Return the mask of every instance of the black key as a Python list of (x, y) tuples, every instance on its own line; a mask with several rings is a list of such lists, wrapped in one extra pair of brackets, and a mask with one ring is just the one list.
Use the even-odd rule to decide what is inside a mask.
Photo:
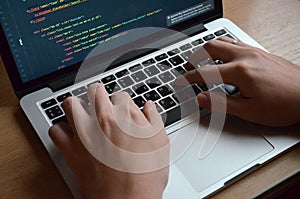
[(232, 35), (228, 34), (226, 36), (232, 39), (235, 39)]
[(72, 93), (67, 92), (69, 93), (66, 93), (57, 97), (58, 102), (62, 102), (67, 98), (73, 95), (70, 94)]
[(102, 81), (105, 85), (106, 84), (115, 80), (116, 79), (114, 75), (109, 75), (109, 76), (102, 78), (101, 82)]
[(72, 91), (73, 95), (76, 96), (80, 95), (81, 94), (86, 92), (87, 90), (87, 88), (83, 86), (84, 87), (81, 87)]
[(156, 77), (153, 77), (153, 78), (146, 80), (146, 84), (152, 89), (157, 87), (161, 85), (162, 84), (160, 80)]
[(128, 88), (124, 90), (123, 91), (128, 93), (132, 99), (133, 98), (136, 96), (136, 95), (132, 89)]
[(204, 43), (205, 42), (201, 39), (199, 39), (192, 42), (193, 47), (194, 46), (197, 46)]
[(221, 87), (217, 87), (209, 91), (214, 92), (219, 92), (224, 93), (225, 92)]
[(214, 61), (216, 65), (224, 64), (224, 62), (220, 60), (216, 60)]
[(180, 106), (178, 106), (162, 114), (163, 121), (165, 121), (164, 126), (166, 127), (180, 120), (181, 118), (181, 111)]
[(158, 63), (157, 66), (161, 71), (164, 71), (169, 69), (173, 67), (172, 66), (166, 59), (165, 61)]
[(165, 127), (166, 127), (193, 113), (194, 113), (199, 110), (196, 106), (194, 100), (191, 100), (184, 103), (179, 106), (177, 106), (162, 114), (162, 118), (166, 118)]
[(228, 94), (232, 95), (238, 93), (239, 91), (240, 90), (236, 87), (232, 85), (224, 84), (223, 88), (228, 92)]
[(188, 50), (190, 51), (187, 51), (181, 54), (182, 58), (183, 57), (187, 62), (189, 58), (192, 54), (192, 51)]
[(162, 95), (163, 97), (173, 93), (173, 91), (169, 86), (165, 85), (160, 87), (156, 90), (160, 93), (161, 97)]
[(176, 48), (177, 49), (174, 49), (166, 53), (170, 56), (173, 56), (181, 52), (180, 51), (180, 50)]
[(159, 75), (158, 76), (162, 82), (166, 83), (167, 82), (174, 80), (176, 78), (168, 71)]
[(105, 85), (106, 90), (108, 94), (111, 94), (120, 90), (121, 90), (120, 86), (115, 82), (112, 82), (112, 83)]
[(184, 63), (184, 61), (180, 56), (176, 56), (169, 59), (169, 61), (175, 66), (179, 65), (180, 64)]
[(131, 72), (135, 72), (143, 68), (142, 67), (139, 63), (138, 65), (135, 65), (129, 68), (129, 69)]
[(143, 71), (139, 71), (131, 75), (131, 76), (133, 79), (134, 80), (137, 82), (139, 82), (145, 80), (147, 77), (144, 73)]
[(144, 83), (140, 83), (140, 84), (135, 85), (132, 87), (135, 92), (139, 95), (149, 90), (149, 89)]
[(207, 85), (208, 84), (198, 84), (198, 85), (201, 89), (203, 91), (208, 91), (209, 89)]
[(159, 73), (160, 72), (154, 65), (152, 66), (151, 66), (147, 68), (144, 69), (146, 70), (144, 70), (146, 74), (150, 77), (155, 75)]
[(116, 76), (116, 77), (120, 78), (128, 74), (129, 73), (127, 69), (123, 69), (125, 70), (120, 71), (115, 74)]
[(145, 99), (148, 100), (156, 101), (156, 100), (160, 99), (160, 97), (158, 93), (154, 90), (153, 90), (145, 94), (144, 95)]
[(194, 90), (196, 96), (197, 95), (201, 92), (201, 89), (196, 85), (192, 85), (192, 89)]
[(45, 111), (45, 112), (47, 115), (49, 119), (53, 119), (62, 115), (63, 115), (63, 112), (59, 106), (55, 106), (55, 107), (50, 108)]
[(185, 73), (186, 73), (186, 71), (183, 67), (179, 66), (171, 70), (173, 74), (177, 77)]
[(179, 103), (186, 101), (189, 99), (190, 99), (190, 97), (186, 91), (184, 89), (183, 91), (175, 92), (177, 93), (173, 95), (173, 98)]
[(227, 32), (223, 29), (220, 30), (214, 33), (216, 36), (220, 36), (225, 34)]
[(147, 66), (146, 67), (155, 63), (155, 60), (154, 59), (151, 59), (147, 60), (143, 62), (142, 63), (143, 66)]
[(194, 87), (193, 89), (193, 85), (188, 85), (190, 86), (186, 86), (181, 92), (183, 92), (187, 95), (189, 99), (194, 98), (195, 98), (197, 92), (200, 93), (201, 91), (199, 87)]
[(157, 103), (155, 103), (157, 111), (160, 113), (164, 111), (163, 110)]
[(172, 98), (178, 103), (180, 103), (176, 95), (174, 94), (173, 93)]
[(180, 47), (181, 52), (182, 51), (185, 51), (193, 47), (192, 46), (192, 45), (188, 43)]
[(146, 102), (143, 98), (144, 97), (139, 96), (139, 97), (133, 99), (133, 100), (135, 103), (139, 108), (143, 107)]
[(212, 34), (210, 34), (206, 36), (203, 38), (206, 42), (207, 41), (214, 39), (216, 37)]
[(60, 117), (52, 121), (53, 126), (54, 125), (62, 122), (68, 123), (68, 121), (66, 117), (67, 116), (64, 116)]
[(155, 57), (156, 62), (157, 61), (161, 61), (167, 58), (168, 56), (164, 53), (160, 55)]
[(88, 104), (89, 104), (88, 94), (87, 96), (87, 94), (83, 94), (83, 95), (77, 97), (84, 101)]
[(118, 80), (119, 86), (120, 84), (122, 88), (125, 88), (130, 86), (134, 84), (133, 80), (128, 76), (126, 77), (125, 77), (121, 79)]
[(167, 110), (175, 106), (176, 104), (176, 102), (169, 97), (166, 98), (161, 100), (160, 99), (159, 104), (166, 110)]
[(51, 99), (47, 101), (46, 101), (42, 103), (41, 102), (41, 107), (44, 109), (48, 108), (56, 104), (57, 103), (55, 99)]
[(208, 58), (204, 60), (199, 62), (198, 65), (202, 66), (211, 65), (215, 65), (215, 63), (212, 59)]

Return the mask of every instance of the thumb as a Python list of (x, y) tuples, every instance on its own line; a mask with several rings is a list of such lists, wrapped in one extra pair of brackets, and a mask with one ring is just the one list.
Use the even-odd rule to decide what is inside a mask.
[(237, 97), (226, 95), (224, 93), (215, 91), (216, 92), (203, 92), (197, 95), (197, 100), (200, 107), (213, 111), (220, 112), (225, 112), (229, 114), (239, 116), (239, 113), (241, 113), (243, 108), (244, 108), (243, 101), (242, 99)]
[(67, 154), (73, 151), (73, 134), (71, 129), (69, 125), (65, 123), (60, 123), (53, 126), (49, 129), (49, 135), (53, 142), (59, 149), (63, 154)]

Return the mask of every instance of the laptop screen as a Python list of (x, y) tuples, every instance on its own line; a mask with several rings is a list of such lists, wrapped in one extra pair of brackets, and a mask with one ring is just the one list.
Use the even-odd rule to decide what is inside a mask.
[(117, 0), (104, 2), (96, 0), (3, 0), (0, 4), (1, 25), (7, 40), (18, 70), (20, 76), (23, 83), (27, 82), (56, 71), (69, 67), (76, 63), (81, 62), (94, 47), (100, 44), (125, 35), (127, 30), (142, 27), (155, 27), (170, 28), (190, 19), (214, 9), (214, 0), (173, 0), (151, 1), (141, 0), (137, 1), (129, 0)]

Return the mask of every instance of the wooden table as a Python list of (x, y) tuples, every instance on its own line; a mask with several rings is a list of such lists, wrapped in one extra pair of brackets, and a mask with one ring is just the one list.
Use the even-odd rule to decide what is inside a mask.
[[(19, 199), (63, 198), (70, 199), (72, 196), (37, 136), (22, 111), (4, 70), (2, 61), (0, 64), (0, 198), (4, 199), (8, 198)], [(224, 7), (225, 17), (233, 21), (271, 52), (300, 65), (300, 1), (296, 0), (224, 0)], [(271, 185), (291, 174), (300, 168), (300, 145), (298, 145), (287, 152), (238, 182), (215, 195), (214, 198), (248, 198), (255, 195)]]

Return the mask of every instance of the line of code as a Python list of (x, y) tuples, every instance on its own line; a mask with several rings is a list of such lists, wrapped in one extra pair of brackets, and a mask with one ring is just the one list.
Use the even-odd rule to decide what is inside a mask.
[[(110, 25), (101, 21), (102, 15), (97, 15), (90, 17), (86, 17), (83, 15), (78, 16), (53, 24), (46, 26), (41, 27), (33, 32), (34, 35), (39, 37), (44, 38), (51, 42), (55, 42), (57, 45), (61, 45), (63, 48), (65, 53), (65, 57), (61, 61), (62, 64), (58, 66), (58, 70), (66, 67), (66, 63), (72, 61), (77, 54), (82, 52), (90, 50), (98, 45), (112, 40), (127, 34), (127, 31), (122, 31), (115, 34), (111, 34), (110, 31), (119, 29), (124, 26), (135, 23), (148, 17), (154, 16), (156, 14), (160, 13), (163, 9), (158, 9), (133, 18), (128, 19), (115, 24)], [(42, 5), (30, 8), (27, 11), (28, 14), (32, 14), (35, 16), (41, 16), (41, 13), (46, 13), (40, 9), (45, 8), (57, 11), (57, 9), (62, 7), (67, 8), (66, 4), (67, 5), (72, 5), (74, 6), (80, 3), (86, 2), (88, 0), (82, 0), (74, 1), (67, 3), (63, 0), (59, 1), (55, 1)], [(64, 6), (61, 6), (50, 8), (47, 7), (56, 6), (60, 3), (65, 3)], [(89, 24), (98, 24), (94, 26), (90, 26)]]

